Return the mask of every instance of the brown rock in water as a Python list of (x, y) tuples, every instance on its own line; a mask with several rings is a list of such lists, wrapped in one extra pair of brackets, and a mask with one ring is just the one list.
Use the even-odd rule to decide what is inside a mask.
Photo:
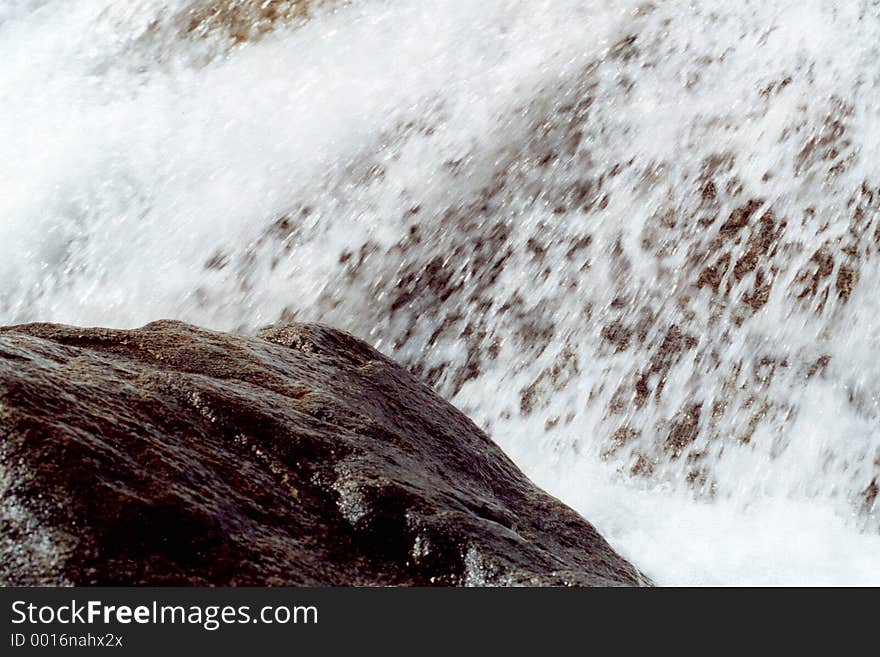
[(486, 435), (457, 410), (391, 360), (347, 334), (321, 326), (294, 325), (271, 328), (252, 338), (212, 332), (165, 320), (131, 331), (77, 328), (40, 324), (0, 329), (0, 584), (384, 585), (463, 584), (606, 585), (648, 583), (582, 517), (533, 485)]
[(286, 25), (305, 20), (318, 8), (334, 4), (334, 0), (192, 0), (175, 14), (173, 19), (182, 33), (203, 37), (218, 32), (226, 35), (236, 42), (257, 41), (276, 27)]

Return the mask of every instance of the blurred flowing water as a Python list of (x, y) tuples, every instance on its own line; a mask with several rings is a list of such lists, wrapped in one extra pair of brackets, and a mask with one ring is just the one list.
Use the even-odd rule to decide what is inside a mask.
[(167, 317), (244, 333), (279, 320), (320, 321), (349, 330), (405, 364), (484, 427), (528, 475), (593, 521), (616, 548), (661, 584), (880, 584), (880, 527), (876, 501), (880, 476), (880, 297), (880, 2), (831, 2), (506, 0), (263, 2), (247, 0), (4, 0), (0, 13), (0, 324), (40, 321), (128, 327)]

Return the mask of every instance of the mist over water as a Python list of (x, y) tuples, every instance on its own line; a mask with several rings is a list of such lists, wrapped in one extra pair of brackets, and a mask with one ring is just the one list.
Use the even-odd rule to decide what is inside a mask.
[(880, 525), (876, 509), (880, 474), (880, 298), (880, 6), (873, 2), (594, 2), (567, 0), (325, 3), (243, 32), (226, 17), (204, 14), (202, 0), (6, 0), (0, 11), (0, 324), (42, 321), (127, 327), (171, 317), (218, 329), (248, 332), (278, 320), (319, 321), (351, 331), (411, 368), (482, 426), (532, 479), (583, 513), (626, 556), (660, 584), (880, 584)]

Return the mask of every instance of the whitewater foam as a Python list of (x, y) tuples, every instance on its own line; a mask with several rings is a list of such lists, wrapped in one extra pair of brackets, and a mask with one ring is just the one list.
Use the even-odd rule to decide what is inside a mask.
[(680, 3), (557, 1), (354, 2), (317, 8), (312, 20), (277, 26), (253, 42), (237, 42), (221, 31), (193, 34), (177, 29), (186, 0), (19, 0), (0, 7), (0, 216), (0, 322), (46, 321), (127, 327), (164, 317), (248, 332), (279, 319), (320, 320), (348, 329), (408, 365), (487, 429), (527, 474), (590, 518), (616, 547), (659, 583), (876, 583), (880, 566), (875, 501), (880, 454), (877, 302), (880, 172), (876, 62), (880, 17), (872, 2)]

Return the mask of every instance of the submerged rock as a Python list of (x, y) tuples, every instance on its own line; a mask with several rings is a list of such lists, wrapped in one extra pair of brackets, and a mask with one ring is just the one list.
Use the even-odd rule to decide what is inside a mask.
[(273, 327), (252, 338), (212, 332), (165, 320), (132, 331), (77, 328), (39, 324), (0, 329), (0, 583), (7, 585), (56, 584), (377, 585), (469, 584), (598, 585), (647, 583), (634, 567), (616, 553), (585, 519), (532, 484), (488, 437), (466, 417), (398, 365), (350, 335), (314, 324)]

